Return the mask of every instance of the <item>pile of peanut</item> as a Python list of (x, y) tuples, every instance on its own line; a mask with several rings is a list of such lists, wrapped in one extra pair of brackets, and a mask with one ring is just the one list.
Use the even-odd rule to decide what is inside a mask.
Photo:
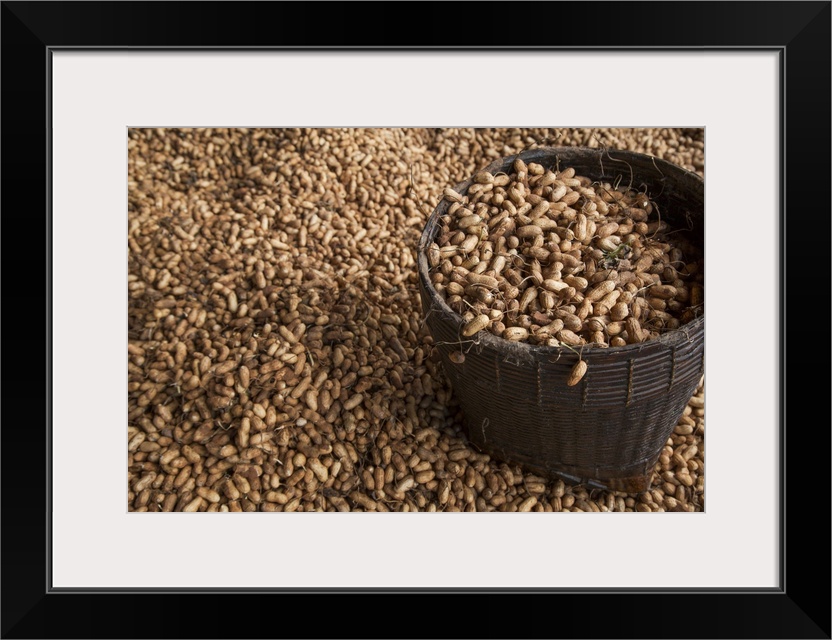
[(704, 392), (701, 384), (660, 456), (650, 490), (637, 495), (597, 490), (540, 477), (477, 451), (466, 439), (459, 410), (423, 319), (415, 257), (420, 234), (447, 185), (462, 182), (495, 159), (538, 145), (586, 145), (648, 152), (701, 173), (703, 166), (702, 129), (131, 129), (128, 133), (128, 349), (127, 502), (129, 511), (701, 511), (704, 507)]
[(438, 237), (427, 249), (432, 283), (437, 293), (466, 321), (461, 334), (469, 337), (484, 329), (507, 340), (552, 346), (625, 346), (658, 337), (661, 331), (676, 329), (703, 312), (703, 252), (660, 217), (648, 195), (628, 187), (594, 182), (586, 176), (576, 176), (573, 168), (556, 169), (515, 158), (512, 173), (478, 172), (464, 196), (447, 187), (443, 196), (451, 202), (442, 220)]

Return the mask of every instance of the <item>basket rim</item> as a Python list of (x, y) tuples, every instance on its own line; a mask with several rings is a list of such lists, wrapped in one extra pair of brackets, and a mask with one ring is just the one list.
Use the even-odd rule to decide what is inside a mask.
[[(592, 343), (575, 347), (536, 345), (523, 341), (509, 341), (488, 331), (480, 331), (462, 342), (475, 342), (482, 347), (517, 350), (529, 356), (547, 357), (583, 354), (586, 350), (592, 355), (639, 353), (652, 346), (661, 347), (674, 346), (691, 341), (691, 334), (704, 330), (705, 312), (700, 316), (676, 329), (672, 329), (655, 338), (639, 343), (617, 347), (599, 345)], [(435, 224), (442, 208), (447, 209), (451, 204), (443, 197), (428, 217), (423, 228), (417, 249), (417, 264), (420, 283), (427, 293), (432, 306), (438, 307), (444, 317), (455, 324), (458, 334), (465, 323), (462, 316), (449, 307), (436, 291), (430, 279), (426, 250), (433, 238), (428, 236), (428, 230)], [(587, 152), (602, 157), (610, 150), (575, 146), (558, 147), (544, 146), (501, 157), (495, 160), (479, 171), (488, 171), (501, 166), (507, 161), (542, 152), (554, 153), (566, 151), (573, 152)], [(704, 190), (704, 179), (694, 172), (649, 154), (623, 150), (615, 150), (621, 158), (610, 157), (613, 161), (629, 157), (647, 159), (673, 173), (694, 178)], [(473, 176), (451, 188), (458, 193), (465, 195), (473, 182)]]

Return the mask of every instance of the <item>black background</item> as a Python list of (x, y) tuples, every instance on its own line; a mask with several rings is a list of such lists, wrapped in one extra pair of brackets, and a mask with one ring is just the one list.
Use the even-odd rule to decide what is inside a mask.
[[(190, 2), (3, 2), (0, 12), (2, 51), (2, 341), (2, 497), (1, 630), (3, 638), (503, 637), (522, 638), (830, 638), (830, 483), (829, 360), (817, 352), (829, 353), (830, 186), (830, 2), (538, 2), (534, 3)], [(705, 50), (755, 48), (780, 49), (786, 84), (782, 99), (784, 144), (782, 244), (781, 381), (783, 552), (780, 590), (650, 592), (416, 591), (159, 592), (56, 592), (50, 588), (47, 562), (49, 385), (57, 385), (50, 372), (50, 327), (48, 266), (51, 253), (47, 169), (49, 165), (47, 96), (49, 49), (65, 47), (120, 48), (129, 47), (214, 47), (462, 48), (476, 50), (537, 47), (622, 48), (682, 47)], [(693, 538), (682, 543), (657, 540), (657, 557), (643, 560), (657, 572), (669, 570), (666, 549), (683, 565), (705, 552)], [(753, 319), (753, 302), (737, 298), (738, 339), (742, 339), (741, 323)], [(227, 560), (248, 561), (246, 545), (227, 545)], [(759, 251), (748, 245), (748, 273), (724, 276), (752, 279)], [(609, 557), (628, 552), (616, 545), (611, 531)], [(374, 561), (410, 564), (406, 555)], [(753, 483), (753, 459), (749, 459), (748, 483)], [(738, 151), (737, 162), (754, 162)], [(465, 541), (452, 541), (462, 554)], [(78, 487), (87, 496), (96, 487)], [(511, 541), (494, 540), (495, 549)]]

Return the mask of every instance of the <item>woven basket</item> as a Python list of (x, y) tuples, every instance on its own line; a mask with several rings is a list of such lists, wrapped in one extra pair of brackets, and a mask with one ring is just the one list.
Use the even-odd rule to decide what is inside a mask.
[[(466, 434), (472, 444), (499, 460), (519, 464), (534, 473), (592, 487), (636, 493), (649, 488), (655, 463), (704, 373), (704, 315), (651, 341), (627, 346), (584, 348), (581, 356), (588, 366), (587, 373), (575, 387), (565, 384), (578, 357), (571, 349), (509, 342), (485, 330), (465, 339), (461, 333), (464, 322), (437, 294), (430, 280), (426, 249), (439, 233), (439, 219), (451, 204), (444, 199), (431, 215), (423, 231), (417, 257), (424, 317), (464, 415)], [(576, 147), (547, 148), (519, 153), (521, 159), (551, 168), (574, 167), (577, 174), (612, 183), (619, 178), (627, 185), (632, 178), (632, 188), (646, 188), (672, 229), (690, 229), (691, 238), (702, 248), (704, 241), (704, 182), (698, 175), (651, 156), (628, 152), (610, 152)], [(492, 173), (510, 172), (516, 155), (498, 160), (485, 169)], [(454, 363), (448, 355), (461, 349), (465, 356), (462, 363)], [(463, 196), (473, 181), (469, 180), (453, 188)]]

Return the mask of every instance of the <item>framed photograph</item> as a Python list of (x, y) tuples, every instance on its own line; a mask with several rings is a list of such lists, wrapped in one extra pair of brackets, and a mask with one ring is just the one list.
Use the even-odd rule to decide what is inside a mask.
[[(493, 637), (830, 638), (829, 427), (815, 427), (818, 369), (785, 348), (806, 318), (787, 320), (807, 281), (817, 290), (818, 243), (829, 249), (828, 191), (830, 171), (830, 2), (338, 3), (248, 2), (85, 3), (3, 2), (2, 9), (5, 239), (6, 417), (3, 433), (2, 637), (15, 638), (115, 637), (434, 636), (452, 596), (480, 597), (503, 607), (465, 615), (466, 635)], [(386, 621), (380, 631), (344, 629), (383, 596), (422, 598), (404, 633)]]

